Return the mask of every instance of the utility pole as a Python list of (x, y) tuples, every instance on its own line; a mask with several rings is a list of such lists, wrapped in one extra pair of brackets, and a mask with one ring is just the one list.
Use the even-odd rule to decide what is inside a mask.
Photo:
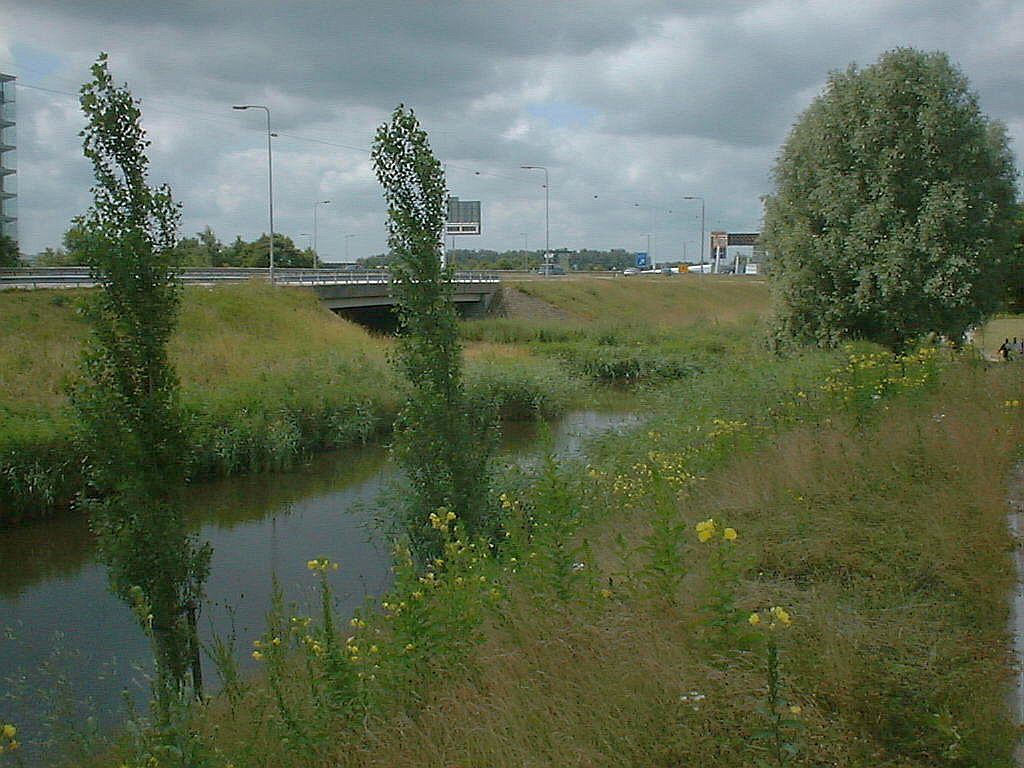
[(319, 205), (328, 204), (332, 201), (329, 200), (323, 200), (314, 202), (314, 217), (313, 240), (313, 266), (314, 270), (318, 269), (318, 226), (317, 213)]
[(704, 274), (705, 253), (704, 249), (705, 225), (705, 201), (703, 197), (697, 196), (684, 196), (683, 200), (700, 200), (701, 204), (701, 217), (700, 262), (700, 274)]

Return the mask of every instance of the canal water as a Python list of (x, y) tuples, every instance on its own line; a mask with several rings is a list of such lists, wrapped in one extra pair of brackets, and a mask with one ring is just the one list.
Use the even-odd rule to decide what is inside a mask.
[[(390, 551), (377, 524), (376, 497), (397, 474), (382, 448), (368, 447), (320, 456), (297, 472), (222, 480), (199, 485), (189, 491), (189, 509), (201, 539), (211, 542), (214, 552), (200, 627), (203, 640), (235, 638), (238, 665), (250, 669), (252, 642), (263, 632), (275, 576), (287, 601), (303, 610), (314, 604), (316, 579), (304, 565), (313, 557), (328, 557), (342, 566), (331, 578), (341, 613), (349, 613), (369, 596), (380, 596), (390, 584)], [(68, 517), (9, 530), (0, 535), (0, 721), (17, 723), (27, 762), (40, 761), (43, 742), (58, 736), (61, 725), (72, 722), (80, 729), (94, 722), (98, 730), (124, 719), (128, 701), (144, 712), (149, 696), (150, 648), (128, 607), (108, 592), (105, 568), (94, 561), (93, 541), (83, 519)], [(578, 412), (563, 417), (552, 426), (555, 450), (564, 455), (578, 452), (585, 438), (632, 423), (631, 415)], [(527, 425), (506, 426), (503, 461), (525, 461), (538, 450), (535, 429)], [(208, 658), (203, 660), (208, 686), (216, 688), (216, 676)]]

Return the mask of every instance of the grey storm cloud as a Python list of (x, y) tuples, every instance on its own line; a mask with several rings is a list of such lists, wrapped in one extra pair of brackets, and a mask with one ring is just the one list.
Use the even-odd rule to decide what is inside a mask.
[(231, 112), (233, 102), (270, 104), (274, 114), (275, 228), (297, 239), (311, 230), (313, 200), (331, 198), (332, 204), (320, 212), (320, 245), (326, 258), (338, 259), (348, 242), (352, 258), (385, 248), (384, 207), (366, 154), (376, 127), (400, 101), (417, 109), (456, 195), (484, 201), (484, 235), (458, 244), (501, 249), (543, 245), (543, 177), (519, 169), (520, 164), (547, 165), (551, 175), (552, 246), (640, 248), (652, 232), (660, 258), (678, 258), (699, 239), (699, 206), (681, 198), (699, 194), (707, 200), (707, 228), (745, 229), (758, 226), (775, 155), (790, 126), (821, 88), (830, 70), (869, 64), (886, 49), (902, 45), (949, 52), (978, 90), (983, 111), (1007, 123), (1018, 153), (1024, 124), (1024, 0), (910, 2), (905, 0), (733, 2), (394, 2), (131, 2), (0, 0), (0, 70), (19, 76), (19, 224), (23, 250), (30, 253), (58, 243), (71, 218), (88, 206), (89, 170), (81, 156), (75, 93), (99, 50), (109, 51), (113, 74), (140, 98), (150, 138), (153, 180), (169, 182), (184, 206), (184, 234), (209, 225), (225, 240), (266, 231), (265, 125), (262, 113)]

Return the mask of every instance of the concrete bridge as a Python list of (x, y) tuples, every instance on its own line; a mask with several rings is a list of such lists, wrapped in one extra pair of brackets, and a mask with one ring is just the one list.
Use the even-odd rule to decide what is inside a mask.
[[(391, 275), (384, 270), (367, 271), (277, 268), (275, 272), (275, 283), (281, 285), (307, 287), (316, 292), (323, 304), (334, 311), (385, 309), (396, 304), (391, 289)], [(36, 289), (49, 288), (94, 287), (95, 283), (86, 267), (0, 269), (0, 289), (9, 288)], [(500, 277), (495, 272), (455, 272), (453, 279), (453, 300), (467, 314), (481, 314), (487, 310), (500, 284)], [(186, 284), (210, 285), (228, 282), (240, 282), (253, 279), (268, 280), (268, 270), (264, 268), (205, 268), (182, 270), (181, 279)]]

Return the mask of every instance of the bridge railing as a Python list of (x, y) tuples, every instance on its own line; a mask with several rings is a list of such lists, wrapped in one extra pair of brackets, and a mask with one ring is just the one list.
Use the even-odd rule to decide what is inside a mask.
[[(87, 287), (96, 285), (87, 267), (76, 266), (72, 267), (35, 267), (8, 269), (0, 269), (0, 287)], [(368, 284), (387, 284), (391, 282), (391, 274), (384, 270), (370, 270), (277, 268), (275, 272), (275, 281), (287, 285)], [(208, 284), (222, 282), (236, 282), (254, 279), (268, 279), (270, 271), (266, 268), (191, 268), (180, 271), (182, 282), (189, 283)], [(500, 274), (489, 271), (461, 271), (454, 274), (453, 281), (457, 284), (495, 284), (500, 282)]]
[[(375, 284), (391, 283), (391, 274), (385, 270), (372, 270), (364, 271), (321, 269), (298, 269), (288, 268), (275, 270), (277, 280), (282, 283), (293, 284)], [(453, 274), (453, 283), (500, 283), (499, 273), (488, 271), (458, 271)]]

